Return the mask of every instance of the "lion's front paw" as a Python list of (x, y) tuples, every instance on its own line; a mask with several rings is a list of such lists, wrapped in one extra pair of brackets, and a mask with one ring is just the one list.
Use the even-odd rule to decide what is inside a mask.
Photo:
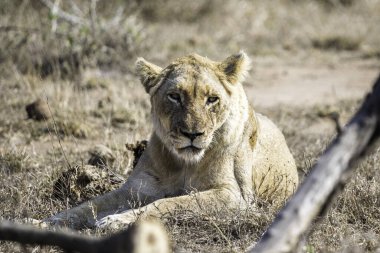
[(125, 212), (125, 213), (110, 215), (103, 218), (96, 222), (96, 227), (104, 229), (105, 228), (109, 229), (118, 230), (123, 228), (132, 223), (136, 221), (137, 217), (136, 216), (133, 212)]
[(43, 223), (50, 225), (48, 226), (57, 227), (55, 226), (62, 227), (66, 227), (75, 229), (76, 228), (80, 227), (80, 224), (84, 223), (82, 222), (84, 221), (80, 220), (79, 216), (75, 214), (61, 213), (54, 216), (47, 218), (43, 220)]
[(41, 220), (39, 220), (31, 218), (25, 218), (24, 220), (23, 218), (23, 223), (29, 224), (35, 226), (39, 228), (48, 228), (49, 226), (49, 224)]

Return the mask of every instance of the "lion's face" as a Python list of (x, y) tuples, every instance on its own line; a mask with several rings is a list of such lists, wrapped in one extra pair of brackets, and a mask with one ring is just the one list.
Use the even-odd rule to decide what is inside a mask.
[(195, 70), (191, 66), (183, 65), (172, 71), (164, 80), (160, 88), (152, 98), (153, 116), (157, 133), (164, 142), (173, 152), (187, 161), (198, 161), (202, 156), (213, 140), (215, 132), (226, 120), (229, 110), (228, 111), (229, 97), (227, 91), (224, 89), (216, 75), (206, 69), (199, 69)]
[[(232, 107), (230, 103), (234, 103), (232, 94), (235, 84), (240, 81), (238, 75), (234, 72), (238, 70), (243, 73), (241, 66), (237, 66), (245, 56), (243, 53), (228, 58), (225, 62), (220, 63), (212, 62), (202, 57), (196, 55), (192, 55), (181, 58), (176, 61), (163, 70), (156, 66), (141, 60), (137, 62), (137, 68), (143, 83), (151, 96), (152, 108), (152, 114), (154, 125), (154, 130), (166, 147), (170, 150), (178, 157), (187, 162), (196, 162), (202, 159), (205, 152), (208, 148), (212, 147), (213, 143), (218, 141), (218, 132), (228, 119)], [(147, 68), (151, 71), (156, 72), (153, 76), (144, 69), (141, 67)], [(141, 70), (144, 70), (144, 75), (141, 75)]]

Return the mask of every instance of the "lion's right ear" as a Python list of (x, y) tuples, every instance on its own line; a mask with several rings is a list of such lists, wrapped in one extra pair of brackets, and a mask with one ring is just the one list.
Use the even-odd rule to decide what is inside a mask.
[(154, 82), (162, 70), (162, 68), (156, 65), (149, 62), (142, 58), (138, 58), (135, 64), (136, 70), (137, 75), (139, 76), (140, 80), (144, 87), (147, 93), (151, 93), (153, 86), (158, 82)]

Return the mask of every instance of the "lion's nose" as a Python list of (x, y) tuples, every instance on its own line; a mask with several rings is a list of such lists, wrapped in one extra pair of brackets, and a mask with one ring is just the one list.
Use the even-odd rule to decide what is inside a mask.
[(203, 132), (188, 132), (181, 129), (180, 131), (181, 133), (192, 141), (198, 137), (199, 136), (203, 135), (205, 133)]

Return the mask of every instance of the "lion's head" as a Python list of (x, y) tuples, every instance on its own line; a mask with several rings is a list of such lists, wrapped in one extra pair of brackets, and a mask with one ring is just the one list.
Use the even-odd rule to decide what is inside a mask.
[(215, 62), (195, 54), (179, 58), (163, 69), (141, 58), (137, 59), (136, 66), (137, 72), (146, 90), (151, 96), (152, 114), (155, 132), (167, 148), (179, 158), (189, 162), (196, 162), (200, 160), (208, 149), (216, 142), (224, 142), (220, 137), (231, 132), (238, 131), (243, 123), (247, 113), (243, 112), (247, 106), (245, 95), (243, 95), (241, 83), (249, 67), (249, 59), (243, 51), (238, 54), (233, 55), (221, 62)]

